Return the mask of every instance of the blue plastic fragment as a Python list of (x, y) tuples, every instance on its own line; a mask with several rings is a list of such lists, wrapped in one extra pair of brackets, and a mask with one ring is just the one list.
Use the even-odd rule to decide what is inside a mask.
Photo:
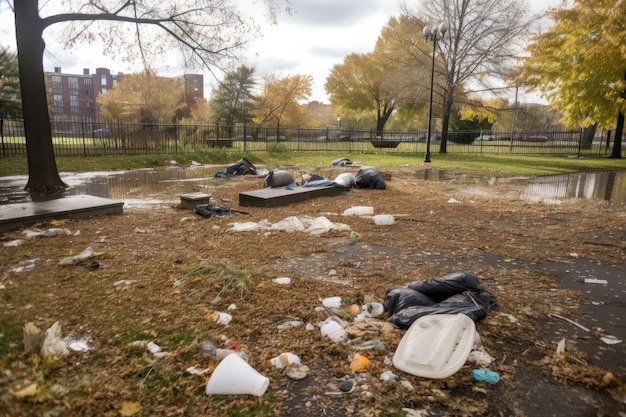
[(472, 370), (472, 376), (475, 381), (483, 382), (496, 383), (501, 379), (498, 373), (489, 370), (484, 368), (476, 370)]

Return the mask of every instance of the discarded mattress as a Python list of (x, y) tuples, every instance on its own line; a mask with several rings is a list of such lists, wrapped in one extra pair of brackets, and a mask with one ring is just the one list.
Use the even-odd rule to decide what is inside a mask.
[(394, 354), (392, 362), (396, 368), (413, 375), (430, 378), (446, 378), (457, 372), (465, 363), (473, 347), (476, 331), (474, 321), (464, 314), (437, 314), (420, 317), (412, 324), (401, 340)]
[(436, 279), (415, 282), (404, 288), (392, 289), (386, 293), (383, 304), (386, 311), (390, 312), (389, 322), (401, 328), (408, 328), (420, 317), (437, 314), (464, 314), (475, 322), (485, 318), (489, 310), (497, 306), (497, 299), (482, 287), (477, 277), (468, 273), (452, 273)]

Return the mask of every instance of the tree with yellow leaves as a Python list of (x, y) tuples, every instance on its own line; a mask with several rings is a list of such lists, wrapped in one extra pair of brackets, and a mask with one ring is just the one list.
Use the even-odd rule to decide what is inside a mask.
[(541, 91), (550, 104), (564, 114), (566, 125), (600, 126), (610, 129), (617, 129), (611, 158), (621, 158), (621, 139), (626, 108), (625, 92), (626, 86), (626, 0), (574, 0), (571, 8), (553, 9), (547, 15), (555, 22), (547, 32), (535, 38), (528, 48), (529, 55), (524, 61), (520, 71), (520, 80), (533, 89)]

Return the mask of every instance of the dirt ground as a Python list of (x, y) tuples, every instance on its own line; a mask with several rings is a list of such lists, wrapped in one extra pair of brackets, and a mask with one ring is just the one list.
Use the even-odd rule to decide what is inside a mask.
[[(262, 179), (248, 176), (209, 180), (202, 190), (212, 195), (211, 202), (246, 212), (224, 219), (204, 218), (175, 204), (127, 207), (124, 214), (37, 224), (42, 231), (54, 228), (68, 229), (71, 234), (26, 239), (22, 229), (0, 235), (3, 244), (22, 238), (21, 246), (3, 246), (0, 257), (1, 339), (6, 351), (0, 366), (0, 416), (246, 416), (259, 415), (288, 416), (626, 416), (626, 343), (607, 344), (601, 337), (625, 338), (623, 289), (626, 260), (626, 210), (596, 200), (568, 199), (556, 204), (522, 199), (527, 179), (487, 180), (457, 175), (443, 181), (426, 181), (424, 170), (408, 167), (387, 173), (387, 190), (355, 189), (342, 196), (323, 197), (276, 208), (238, 207), (238, 193), (262, 188)], [(396, 370), (390, 361), (405, 331), (385, 323), (386, 314), (360, 327), (350, 306), (382, 301), (389, 290), (455, 272), (469, 272), (479, 277), (481, 285), (495, 296), (499, 305), (475, 325), (485, 350), (494, 360), (489, 369), (500, 376), (498, 383), (474, 382), (469, 363), (447, 379), (427, 379)], [(244, 352), (251, 366), (271, 380), (262, 398), (248, 395), (205, 395), (205, 385), (219, 360), (201, 350), (210, 342)], [(57, 361), (43, 361), (38, 353), (24, 353), (23, 327), (28, 321), (45, 330), (58, 320), (64, 335), (88, 341), (90, 350), (74, 351)], [(349, 230), (334, 230), (319, 234), (277, 231), (232, 231), (233, 222), (278, 222), (290, 216), (325, 217), (333, 223), (349, 225)], [(283, 352), (294, 352), (309, 369), (304, 379), (293, 379), (282, 370), (265, 367), (267, 360)], [(350, 343), (339, 343), (322, 337), (317, 324), (333, 314), (348, 322)], [(581, 283), (586, 268), (601, 268), (620, 283), (607, 299), (593, 292), (602, 285)], [(357, 206), (372, 206), (375, 214), (393, 214), (394, 225), (376, 225), (371, 217), (343, 216), (344, 210)], [(98, 255), (77, 265), (60, 265), (61, 260), (91, 247)], [(356, 351), (371, 360), (367, 370), (352, 372), (349, 360)], [(323, 298), (342, 297), (342, 307), (334, 313), (320, 308)], [(145, 343), (152, 341), (168, 353), (159, 358), (147, 351)], [(213, 312), (231, 313), (232, 321), (226, 325), (215, 322)], [(347, 169), (330, 169), (319, 173), (329, 178)], [(385, 371), (392, 371), (400, 381), (380, 379)], [(191, 366), (209, 370), (201, 376), (188, 372)], [(292, 279), (287, 285), (271, 281), (279, 276)], [(298, 327), (279, 326), (290, 321), (304, 322)]]

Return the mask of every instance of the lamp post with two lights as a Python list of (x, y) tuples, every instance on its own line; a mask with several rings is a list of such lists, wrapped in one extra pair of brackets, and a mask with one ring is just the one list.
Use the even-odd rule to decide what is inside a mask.
[(432, 117), (433, 95), (434, 78), (435, 58), (437, 41), (443, 37), (449, 28), (448, 22), (443, 22), (438, 25), (426, 25), (423, 30), (426, 40), (433, 41), (433, 47), (431, 71), (430, 90), (429, 111), (428, 120), (427, 143), (425, 158), (424, 162), (429, 163), (431, 162), (430, 157), (430, 149), (431, 133)]

